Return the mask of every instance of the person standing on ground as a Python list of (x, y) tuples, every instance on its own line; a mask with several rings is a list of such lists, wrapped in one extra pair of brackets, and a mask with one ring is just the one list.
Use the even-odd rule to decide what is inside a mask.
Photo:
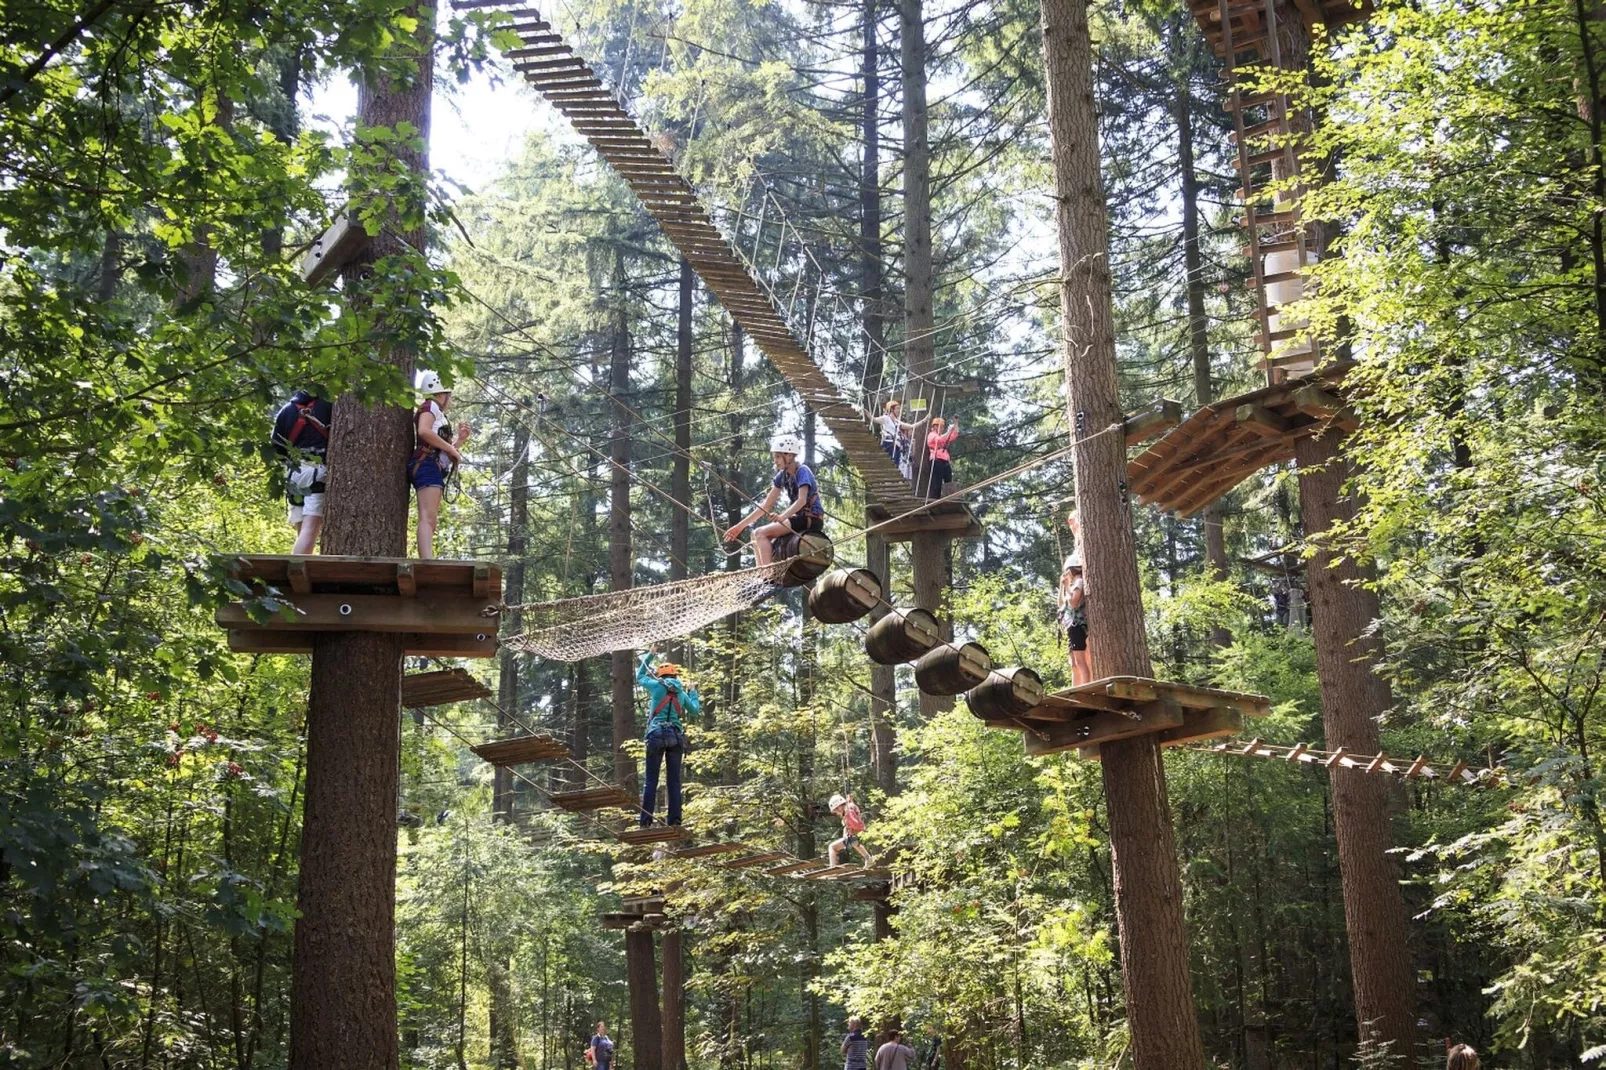
[[(723, 542), (735, 542), (742, 532), (764, 517), (771, 517), (773, 521), (754, 531), (753, 540), (756, 564), (762, 566), (772, 563), (774, 556), (773, 542), (792, 533), (821, 532), (824, 527), (824, 511), (816, 478), (809, 467), (801, 462), (802, 445), (794, 435), (781, 435), (773, 441), (771, 448), (776, 473), (766, 497), (754, 510), (723, 534)], [(778, 514), (770, 513), (783, 490), (790, 496), (790, 505)]]
[(931, 466), (931, 473), (926, 498), (935, 499), (942, 497), (942, 488), (945, 483), (952, 481), (951, 459), (948, 447), (957, 437), (959, 433), (957, 422), (946, 431), (946, 421), (941, 417), (932, 417), (926, 439)]
[(1074, 687), (1091, 682), (1091, 665), (1087, 642), (1086, 589), (1081, 557), (1079, 550), (1069, 555), (1064, 562), (1058, 592), (1058, 621), (1067, 638)]
[(848, 1031), (842, 1040), (840, 1049), (844, 1057), (844, 1070), (867, 1070), (868, 1039), (864, 1036), (862, 1019), (857, 1016), (853, 1016), (848, 1019), (847, 1026)]
[(472, 429), (466, 423), (454, 430), (446, 416), (452, 400), (452, 392), (444, 386), (438, 374), (432, 371), (425, 371), (420, 376), (418, 390), (428, 396), (415, 411), (416, 448), (408, 464), (408, 477), (417, 494), (418, 511), (417, 538), (419, 558), (433, 559), (433, 539), (439, 523), (439, 511), (447, 480), (454, 468), (462, 462), (460, 447), (465, 446)]
[(605, 1021), (597, 1021), (595, 1033), (589, 1041), (584, 1056), (586, 1061), (592, 1064), (595, 1070), (610, 1070), (614, 1051), (614, 1042), (608, 1037)]
[(645, 738), (647, 746), (643, 792), (639, 821), (640, 827), (645, 828), (652, 824), (660, 771), (667, 767), (667, 826), (679, 827), (682, 816), (682, 767), (686, 744), (683, 717), (696, 717), (700, 712), (700, 701), (695, 688), (687, 688), (680, 680), (680, 666), (668, 662), (657, 664), (657, 654), (650, 651), (642, 655), (637, 674), (637, 682), (648, 694), (649, 712)]
[(915, 1050), (902, 1042), (900, 1029), (890, 1027), (887, 1031), (887, 1039), (878, 1049), (874, 1058), (875, 1070), (911, 1070), (915, 1063), (917, 1056)]
[(328, 431), (332, 416), (332, 404), (304, 390), (298, 390), (276, 415), (272, 437), (272, 447), (287, 466), (288, 521), (297, 534), (291, 553), (295, 555), (314, 554), (325, 513), (326, 494)]

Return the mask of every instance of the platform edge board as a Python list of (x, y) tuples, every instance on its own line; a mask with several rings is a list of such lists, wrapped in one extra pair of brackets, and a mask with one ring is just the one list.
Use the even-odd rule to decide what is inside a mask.
[(232, 577), (240, 582), (285, 588), (289, 586), (293, 570), (306, 579), (310, 593), (317, 593), (317, 587), (365, 587), (380, 588), (372, 593), (390, 594), (398, 591), (397, 569), (409, 565), (414, 583), (419, 590), (437, 594), (443, 587), (472, 597), (477, 574), (482, 584), (488, 579), (496, 590), (500, 590), (502, 579), (500, 566), (477, 560), (393, 558), (346, 555), (277, 555), (235, 554), (218, 558)]
[(290, 595), (283, 600), (295, 610), (293, 614), (274, 613), (261, 621), (254, 620), (243, 603), (228, 603), (214, 612), (215, 623), (228, 629), (273, 631), (390, 632), (442, 635), (472, 635), (497, 632), (499, 617), (498, 606), (473, 597), (428, 595), (410, 597), (375, 594), (330, 594), (315, 593)]
[[(1184, 711), (1184, 720), (1181, 726), (1166, 729), (1159, 733), (1159, 742), (1162, 747), (1167, 748), (1240, 734), (1244, 726), (1244, 716), (1241, 710), (1230, 707), (1215, 707), (1207, 709), (1188, 709)], [(1100, 754), (1098, 744), (1079, 748), (1080, 757), (1087, 760), (1099, 760)]]
[[(305, 655), (313, 653), (316, 632), (306, 630), (276, 631), (230, 628), (227, 633), (229, 649), (234, 653)], [(494, 633), (482, 640), (470, 635), (414, 635), (405, 635), (404, 653), (409, 656), (451, 658), (495, 658), (500, 645)]]
[(1163, 699), (1135, 706), (1136, 716), (1113, 712), (1101, 711), (1073, 722), (1041, 725), (1040, 732), (1024, 734), (1025, 753), (1030, 756), (1040, 756), (1141, 735), (1154, 734), (1183, 725), (1185, 719), (1182, 706), (1174, 701)]

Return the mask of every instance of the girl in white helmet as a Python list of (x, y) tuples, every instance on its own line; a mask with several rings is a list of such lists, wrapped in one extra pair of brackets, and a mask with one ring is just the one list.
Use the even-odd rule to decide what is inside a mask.
[(1076, 549), (1066, 558), (1063, 565), (1058, 592), (1058, 620), (1067, 640), (1074, 687), (1091, 682), (1092, 676), (1090, 657), (1087, 646), (1086, 587), (1080, 550)]
[(418, 390), (427, 396), (415, 411), (414, 417), (417, 445), (408, 465), (408, 477), (416, 492), (418, 507), (417, 540), (419, 558), (433, 558), (433, 537), (438, 525), (439, 510), (447, 479), (453, 468), (463, 460), (459, 449), (469, 438), (472, 429), (465, 423), (454, 430), (445, 414), (451, 403), (452, 394), (434, 371), (425, 371), (419, 376)]
[[(783, 538), (793, 532), (824, 531), (824, 512), (817, 481), (810, 468), (799, 460), (803, 448), (795, 435), (782, 435), (774, 440), (771, 447), (776, 473), (766, 497), (754, 510), (723, 534), (724, 542), (735, 542), (742, 532), (762, 518), (769, 517), (771, 522), (755, 530), (753, 541), (756, 563), (761, 566), (770, 564), (773, 559), (773, 540)], [(784, 489), (790, 497), (790, 504), (779, 514), (771, 513)]]
[(851, 795), (834, 794), (829, 800), (828, 807), (831, 812), (841, 818), (843, 825), (843, 836), (828, 845), (828, 863), (833, 867), (840, 865), (840, 852), (850, 847), (860, 855), (866, 868), (870, 867), (872, 860), (867, 850), (858, 840), (867, 827), (861, 811)]

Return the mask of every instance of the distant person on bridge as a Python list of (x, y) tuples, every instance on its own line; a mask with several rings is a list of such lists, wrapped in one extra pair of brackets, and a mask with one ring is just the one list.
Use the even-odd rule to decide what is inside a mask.
[(433, 539), (438, 526), (439, 510), (448, 477), (462, 461), (460, 450), (471, 434), (471, 427), (465, 423), (455, 430), (445, 416), (452, 399), (452, 392), (444, 386), (438, 374), (432, 371), (425, 371), (419, 377), (418, 390), (427, 396), (415, 411), (414, 420), (417, 443), (407, 468), (409, 481), (416, 491), (418, 507), (417, 538), (419, 558), (433, 559)]
[(332, 405), (304, 390), (298, 390), (276, 415), (271, 444), (286, 465), (287, 474), (288, 521), (297, 534), (292, 551), (296, 555), (314, 554), (325, 513), (327, 468), (326, 461)]
[(828, 807), (832, 813), (840, 817), (843, 823), (843, 836), (830, 844), (828, 848), (828, 860), (831, 867), (839, 866), (839, 856), (842, 849), (851, 847), (862, 857), (864, 866), (868, 868), (871, 864), (871, 856), (858, 839), (867, 827), (861, 811), (850, 795), (835, 794), (829, 799)]
[(942, 489), (944, 484), (952, 481), (951, 459), (948, 447), (957, 437), (959, 433), (957, 422), (950, 428), (945, 430), (946, 422), (943, 417), (932, 417), (926, 441), (931, 467), (927, 495), (928, 500), (942, 497)]
[(657, 654), (649, 651), (642, 655), (637, 674), (637, 683), (648, 693), (649, 711), (645, 738), (647, 745), (644, 783), (639, 823), (643, 829), (652, 825), (661, 768), (667, 767), (667, 826), (679, 827), (682, 817), (682, 767), (686, 744), (684, 717), (696, 717), (700, 712), (700, 702), (695, 688), (687, 688), (680, 679), (681, 668), (672, 662), (657, 663)]
[(907, 454), (907, 445), (915, 431), (926, 423), (926, 418), (912, 424), (901, 420), (901, 401), (893, 399), (884, 403), (882, 414), (873, 419), (879, 430), (881, 447), (902, 471), (903, 459)]
[[(754, 510), (723, 534), (723, 542), (735, 542), (742, 532), (764, 517), (772, 517), (772, 522), (754, 530), (753, 542), (756, 564), (762, 566), (772, 563), (774, 556), (773, 542), (794, 533), (821, 532), (824, 527), (824, 511), (816, 478), (808, 466), (801, 462), (802, 446), (795, 435), (781, 435), (773, 441), (771, 448), (776, 473), (766, 497)], [(789, 495), (790, 503), (779, 515), (772, 512), (783, 490)]]

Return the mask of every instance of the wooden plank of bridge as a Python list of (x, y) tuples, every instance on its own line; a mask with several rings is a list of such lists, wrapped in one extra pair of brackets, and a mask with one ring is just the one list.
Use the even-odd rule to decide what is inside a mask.
[(543, 732), (490, 741), (469, 748), (479, 757), (493, 766), (504, 767), (536, 762), (565, 759), (570, 755), (566, 745)]
[(407, 709), (419, 709), (488, 697), (492, 694), (490, 688), (475, 678), (465, 669), (458, 667), (442, 670), (404, 675), (402, 683), (402, 708)]
[(633, 795), (613, 786), (605, 786), (572, 791), (555, 793), (549, 797), (555, 806), (570, 812), (585, 812), (603, 809), (617, 808), (634, 810), (639, 808), (639, 803)]

